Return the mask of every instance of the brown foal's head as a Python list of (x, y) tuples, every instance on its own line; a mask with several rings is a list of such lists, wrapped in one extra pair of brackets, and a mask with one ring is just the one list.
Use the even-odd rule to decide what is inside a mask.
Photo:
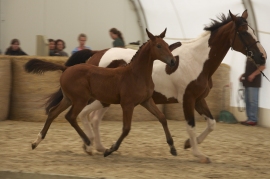
[(248, 14), (246, 9), (242, 14), (241, 17), (233, 15), (229, 10), (229, 12), (232, 20), (234, 24), (234, 27), (231, 32), (230, 42), (231, 47), (235, 50), (240, 52), (249, 57), (258, 65), (264, 65), (266, 61), (267, 56), (265, 51), (264, 49), (258, 40), (253, 30), (248, 24), (247, 20)]
[(151, 50), (151, 56), (169, 65), (170, 66), (174, 66), (176, 63), (176, 61), (171, 52), (168, 45), (163, 39), (165, 37), (166, 29), (158, 36), (155, 36), (152, 34), (146, 29), (147, 34), (150, 40)]

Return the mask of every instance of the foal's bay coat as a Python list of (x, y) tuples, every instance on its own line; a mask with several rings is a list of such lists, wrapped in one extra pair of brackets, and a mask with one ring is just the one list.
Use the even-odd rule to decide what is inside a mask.
[[(123, 130), (121, 136), (113, 146), (104, 152), (104, 156), (107, 156), (118, 149), (122, 141), (128, 134), (130, 130), (133, 110), (136, 105), (140, 104), (157, 117), (163, 126), (166, 136), (167, 142), (170, 147), (170, 151), (172, 155), (176, 155), (176, 151), (173, 142), (165, 117), (158, 109), (153, 101), (152, 96), (154, 89), (154, 84), (151, 77), (154, 60), (158, 59), (166, 63), (171, 66), (175, 65), (175, 60), (169, 49), (167, 44), (163, 40), (166, 30), (158, 36), (154, 36), (146, 30), (150, 40), (142, 46), (134, 56), (129, 64), (124, 67), (116, 68), (113, 69), (97, 67), (89, 64), (80, 64), (67, 68), (63, 66), (47, 62), (42, 62), (38, 60), (30, 61), (26, 64), (26, 69), (30, 72), (42, 72), (50, 70), (62, 70), (63, 73), (60, 79), (61, 88), (63, 95), (63, 99), (56, 105), (49, 110), (48, 117), (44, 126), (44, 127), (39, 134), (37, 139), (32, 145), (32, 149), (36, 148), (39, 143), (45, 136), (53, 120), (62, 112), (70, 106), (73, 106), (71, 108), (65, 117), (76, 130), (83, 140), (86, 146), (86, 151), (91, 152), (90, 144), (90, 140), (81, 129), (77, 123), (76, 119), (78, 115), (86, 105), (92, 103), (95, 99), (102, 102), (94, 106), (98, 109), (101, 105), (105, 106), (109, 104), (121, 104), (123, 111)], [(44, 67), (46, 63), (47, 65), (46, 70)]]

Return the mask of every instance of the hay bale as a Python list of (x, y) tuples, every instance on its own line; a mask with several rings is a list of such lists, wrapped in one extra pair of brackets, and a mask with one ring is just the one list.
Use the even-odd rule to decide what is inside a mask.
[(1, 56), (0, 59), (0, 98), (0, 106), (1, 104), (0, 111), (0, 121), (7, 119), (9, 110), (10, 100), (11, 81), (11, 63), (9, 58), (4, 56)]
[[(140, 121), (159, 120), (147, 110), (143, 107), (139, 105), (135, 107), (133, 114), (132, 120), (135, 121)], [(120, 105), (111, 105), (109, 109), (105, 114), (103, 120), (116, 121), (122, 121), (123, 116), (122, 111), (122, 109)], [(164, 105), (162, 104), (158, 105), (157, 106), (162, 113)]]
[[(224, 86), (230, 84), (230, 68), (229, 66), (225, 64), (221, 64), (212, 77), (213, 83), (213, 87), (210, 92), (208, 96), (206, 97), (206, 101), (210, 110), (212, 114), (215, 119), (218, 119), (218, 115), (219, 113), (222, 109), (222, 104), (221, 104), (223, 96), (223, 92)], [(164, 113), (167, 119), (178, 120), (185, 120), (183, 110), (182, 104), (176, 103), (178, 104), (168, 104), (164, 105)], [(230, 104), (230, 92), (228, 88), (226, 88), (225, 91), (225, 109), (229, 110)], [(202, 118), (195, 110), (195, 119), (198, 120), (203, 120), (203, 116)]]
[[(22, 56), (18, 57), (12, 57), (12, 71), (13, 81), (12, 86), (11, 101), (10, 118), (14, 120), (33, 121), (45, 121), (47, 116), (45, 115), (45, 111), (43, 105), (47, 96), (57, 91), (60, 85), (59, 83), (60, 75), (63, 73), (59, 71), (53, 72), (47, 72), (43, 75), (31, 74), (25, 72), (24, 67), (25, 63), (29, 60), (33, 58), (37, 58), (42, 60), (49, 61), (60, 64), (64, 64), (67, 59), (66, 57), (33, 57)], [(66, 112), (61, 113), (55, 121), (65, 121), (64, 116)]]

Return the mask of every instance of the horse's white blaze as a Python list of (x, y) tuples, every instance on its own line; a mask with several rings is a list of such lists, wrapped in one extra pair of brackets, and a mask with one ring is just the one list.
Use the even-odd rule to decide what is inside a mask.
[(179, 103), (182, 103), (184, 94), (187, 86), (191, 82), (197, 79), (201, 72), (202, 72), (205, 61), (210, 57), (208, 57), (210, 49), (208, 46), (208, 41), (210, 37), (210, 32), (206, 31), (208, 32), (203, 33), (200, 37), (191, 41), (182, 42), (182, 46), (172, 51), (173, 56), (179, 56), (179, 65), (177, 70), (173, 73), (169, 75), (165, 72), (165, 66), (167, 65), (160, 61), (155, 61), (152, 76), (155, 86), (155, 91), (163, 94), (168, 98), (173, 97), (178, 99)]
[[(263, 56), (266, 60), (267, 56), (266, 51), (265, 50), (260, 43), (256, 43), (257, 46), (260, 51), (263, 55)], [(252, 36), (255, 41), (259, 41), (258, 40), (255, 34), (254, 33), (253, 28), (252, 30), (249, 26), (248, 28), (248, 31), (247, 32)]]
[(99, 66), (102, 67), (106, 67), (114, 60), (118, 60), (122, 59), (123, 60), (127, 62), (125, 63), (129, 63), (137, 51), (137, 50), (130, 49), (116, 48), (112, 48), (107, 51), (106, 52), (102, 57), (99, 63)]

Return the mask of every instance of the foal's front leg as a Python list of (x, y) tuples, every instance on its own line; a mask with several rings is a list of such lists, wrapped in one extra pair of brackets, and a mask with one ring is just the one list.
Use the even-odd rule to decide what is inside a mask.
[[(198, 144), (202, 143), (207, 136), (214, 130), (216, 123), (216, 122), (211, 113), (209, 109), (205, 100), (206, 99), (202, 99), (198, 101), (197, 101), (195, 105), (195, 108), (198, 113), (203, 116), (204, 116), (207, 121), (207, 126), (205, 130), (197, 137), (197, 140)], [(190, 141), (191, 140), (187, 139), (184, 146), (184, 149), (190, 148)]]
[(121, 105), (123, 112), (123, 124), (122, 133), (121, 135), (115, 144), (112, 145), (110, 149), (106, 149), (104, 153), (104, 157), (108, 156), (109, 155), (115, 151), (117, 151), (121, 144), (123, 140), (128, 134), (131, 128), (131, 124), (132, 116), (134, 108), (134, 105), (127, 105), (121, 104)]
[(177, 152), (174, 146), (174, 142), (171, 135), (167, 125), (167, 121), (164, 114), (158, 109), (152, 98), (149, 99), (143, 103), (141, 105), (147, 109), (150, 112), (158, 118), (160, 123), (162, 124), (166, 137), (168, 145), (170, 146), (170, 153), (175, 156), (177, 155)]

